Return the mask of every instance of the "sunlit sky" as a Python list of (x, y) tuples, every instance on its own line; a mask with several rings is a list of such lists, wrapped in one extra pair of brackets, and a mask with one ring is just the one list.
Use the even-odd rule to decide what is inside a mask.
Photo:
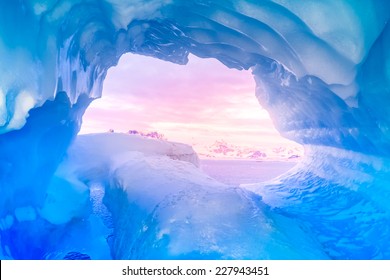
[(235, 145), (258, 147), (288, 146), (293, 143), (281, 137), (274, 127), (267, 112), (259, 104), (255, 96), (255, 84), (250, 71), (240, 71), (228, 68), (215, 59), (201, 59), (191, 55), (188, 65), (183, 66), (140, 55), (127, 54), (123, 56), (117, 66), (110, 69), (104, 84), (103, 97), (93, 102), (84, 116), (81, 133), (105, 132), (112, 128), (116, 132), (126, 132), (130, 130), (137, 130), (146, 132), (155, 131), (164, 134), (167, 139), (173, 141), (199, 145), (211, 145), (217, 140), (223, 140)]

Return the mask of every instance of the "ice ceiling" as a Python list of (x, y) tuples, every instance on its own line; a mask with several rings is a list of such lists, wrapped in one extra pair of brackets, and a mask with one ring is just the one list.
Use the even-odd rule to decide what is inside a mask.
[[(301, 167), (275, 182), (267, 185), (247, 186), (261, 196), (265, 204), (278, 210), (280, 214), (301, 219), (327, 249), (328, 256), (335, 258), (390, 258), (389, 170), (390, 142), (390, 27), (388, 22), (390, 15), (390, 3), (384, 0), (258, 1), (208, 0), (178, 1), (148, 0), (40, 1), (26, 0), (12, 1), (0, 0), (0, 161), (0, 217), (5, 228), (12, 228), (12, 233), (2, 230), (1, 244), (6, 254), (21, 258), (24, 253), (21, 245), (37, 232), (26, 222), (36, 220), (46, 195), (46, 191), (52, 176), (80, 127), (82, 114), (93, 99), (100, 97), (103, 83), (107, 70), (116, 64), (121, 55), (128, 52), (151, 56), (185, 65), (189, 52), (203, 58), (210, 57), (216, 58), (228, 67), (240, 69), (252, 69), (256, 85), (256, 94), (263, 107), (267, 109), (281, 135), (305, 145), (307, 157)], [(36, 252), (26, 257), (38, 257), (40, 253)]]

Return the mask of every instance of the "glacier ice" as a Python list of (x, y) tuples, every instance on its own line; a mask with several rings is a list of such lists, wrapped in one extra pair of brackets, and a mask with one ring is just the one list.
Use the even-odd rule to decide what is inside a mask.
[[(210, 204), (234, 196), (236, 203), (246, 205), (242, 214), (257, 208), (261, 222), (281, 220), (276, 235), (263, 236), (269, 246), (263, 253), (245, 252), (236, 258), (276, 257), (277, 247), (289, 225), (296, 228), (290, 238), (298, 240), (300, 235), (314, 248), (322, 247), (324, 255), (299, 255), (299, 247), (294, 257), (350, 259), (390, 258), (389, 229), (390, 210), (387, 201), (389, 197), (390, 116), (388, 103), (390, 94), (390, 2), (382, 0), (314, 0), (306, 1), (274, 0), (270, 1), (228, 0), (165, 0), (37, 1), (0, 1), (0, 241), (2, 258), (55, 258), (88, 256), (92, 258), (131, 257), (118, 243), (135, 234), (132, 228), (118, 229), (115, 225), (131, 209), (124, 205), (115, 209), (109, 202), (115, 195), (126, 204), (126, 194), (142, 196), (142, 192), (129, 188), (126, 179), (121, 185), (93, 172), (87, 167), (101, 161), (80, 163), (82, 158), (72, 160), (66, 152), (80, 128), (83, 113), (93, 99), (100, 97), (107, 70), (115, 65), (122, 54), (129, 52), (146, 55), (184, 65), (190, 53), (203, 58), (213, 57), (232, 69), (252, 69), (256, 86), (256, 95), (263, 107), (267, 109), (281, 135), (305, 145), (306, 154), (304, 162), (291, 172), (271, 182), (244, 187), (249, 190), (223, 190)], [(160, 152), (137, 157), (137, 148), (126, 154), (141, 165), (155, 161), (179, 170), (190, 161), (196, 161), (196, 156), (171, 149), (163, 144), (157, 147)], [(92, 182), (106, 186), (105, 209), (95, 210), (91, 198), (94, 191)], [(153, 256), (141, 255), (147, 249), (139, 247), (136, 257), (197, 257), (188, 253), (167, 254), (168, 250), (155, 251)], [(165, 226), (169, 230), (178, 230), (167, 225), (175, 211), (155, 212), (158, 217), (156, 226)], [(219, 255), (210, 252), (209, 257), (235, 258), (231, 250), (236, 242), (233, 237), (226, 242), (227, 250)], [(120, 162), (107, 162), (100, 170), (110, 170), (110, 164), (124, 164), (122, 171), (138, 167), (126, 165), (127, 159), (123, 157)], [(170, 153), (187, 163), (160, 158)], [(171, 241), (181, 248), (193, 248), (177, 239)], [(140, 223), (146, 210), (133, 218)], [(112, 231), (117, 234), (107, 242), (105, 238)], [(114, 225), (113, 230), (105, 224), (111, 219)], [(194, 190), (204, 190), (198, 181)], [(292, 248), (284, 257), (289, 258), (294, 253)], [(183, 200), (182, 213), (188, 211)], [(216, 222), (211, 215), (205, 221)], [(198, 233), (205, 224), (197, 224)], [(202, 200), (201, 192), (193, 199)], [(62, 194), (69, 196), (69, 201), (63, 199)], [(259, 204), (251, 208), (252, 200)], [(111, 214), (105, 221), (99, 218)]]
[[(196, 259), (280, 259), (284, 258), (295, 259), (307, 258), (314, 259), (329, 258), (323, 252), (319, 243), (306, 234), (298, 225), (289, 224), (290, 220), (272, 211), (254, 194), (239, 188), (225, 185), (207, 176), (196, 167), (198, 163), (196, 155), (190, 146), (154, 139), (147, 139), (138, 135), (109, 133), (79, 136), (67, 153), (67, 158), (55, 175), (67, 178), (74, 176), (94, 187), (105, 192), (103, 200), (106, 209), (98, 215), (112, 231), (110, 241), (113, 259), (183, 259), (187, 258)], [(71, 213), (62, 207), (61, 202), (53, 203), (59, 208), (54, 211), (60, 217), (74, 218), (77, 213)], [(298, 240), (290, 236), (290, 232), (295, 232)], [(94, 162), (87, 166), (84, 162)], [(73, 184), (74, 188), (78, 188), (77, 184)]]

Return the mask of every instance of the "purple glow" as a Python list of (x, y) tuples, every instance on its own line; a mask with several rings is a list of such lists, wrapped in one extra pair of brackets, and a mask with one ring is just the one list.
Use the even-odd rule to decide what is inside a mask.
[(274, 127), (267, 112), (259, 105), (254, 93), (255, 84), (250, 71), (240, 71), (228, 68), (216, 60), (212, 59), (201, 59), (191, 55), (188, 65), (182, 66), (148, 57), (128, 54), (122, 57), (117, 67), (110, 69), (105, 82), (102, 98), (93, 102), (84, 117), (81, 133), (104, 132), (112, 129), (116, 132), (126, 132), (130, 130), (151, 131), (157, 131), (164, 134), (169, 140), (191, 144), (200, 152), (204, 146), (212, 145), (216, 140), (224, 140), (229, 143), (242, 146), (273, 147), (280, 146), (296, 148), (297, 144), (281, 137)]

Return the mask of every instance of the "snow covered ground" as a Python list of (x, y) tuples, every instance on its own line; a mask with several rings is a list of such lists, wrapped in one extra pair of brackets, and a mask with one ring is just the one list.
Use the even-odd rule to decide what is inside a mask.
[[(264, 204), (260, 197), (249, 191), (221, 183), (202, 172), (198, 167), (198, 159), (192, 148), (186, 145), (132, 135), (111, 133), (80, 136), (69, 150), (67, 157), (56, 173), (57, 182), (52, 184), (41, 215), (53, 223), (64, 224), (76, 219), (96, 219), (91, 221), (91, 225), (98, 223), (106, 225), (108, 231), (100, 230), (101, 237), (107, 238), (112, 258), (117, 259), (300, 259), (323, 259), (328, 257), (322, 252), (320, 245), (297, 224), (292, 223), (290, 219), (278, 214)], [(105, 254), (99, 254), (98, 249), (94, 247), (94, 254), (87, 250), (77, 248), (73, 250), (99, 259)], [(103, 212), (85, 210), (89, 208), (107, 208)], [(79, 203), (68, 203), (65, 208), (63, 201), (69, 199)], [(102, 200), (96, 199), (95, 194), (99, 194)], [(106, 223), (108, 214), (111, 223)], [(95, 190), (101, 186), (100, 192)]]

